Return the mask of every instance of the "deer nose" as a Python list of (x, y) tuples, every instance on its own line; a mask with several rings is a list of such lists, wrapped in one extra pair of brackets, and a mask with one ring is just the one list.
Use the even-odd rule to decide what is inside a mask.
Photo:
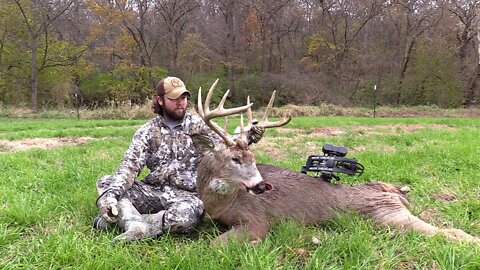
[(258, 170), (255, 171), (255, 172), (251, 174), (248, 178), (243, 181), (242, 182), (244, 186), (248, 188), (252, 188), (257, 185), (263, 182), (264, 181)]
[(247, 187), (246, 188), (249, 193), (255, 194), (255, 195), (264, 193), (264, 192), (272, 189), (272, 185), (263, 181), (258, 184), (252, 187), (251, 188)]

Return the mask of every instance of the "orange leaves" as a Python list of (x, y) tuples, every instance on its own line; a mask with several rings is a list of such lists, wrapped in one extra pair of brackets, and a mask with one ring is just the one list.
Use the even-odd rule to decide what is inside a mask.
[(245, 20), (244, 27), (246, 33), (245, 38), (246, 42), (250, 44), (255, 44), (259, 43), (262, 27), (260, 22), (258, 18), (258, 15), (256, 10), (252, 8), (250, 8), (247, 16)]
[(122, 22), (122, 12), (115, 8), (115, 6), (110, 3), (105, 4), (98, 1), (91, 0), (87, 0), (87, 4), (90, 9), (93, 13), (97, 15), (97, 19), (101, 25), (106, 25), (111, 26), (116, 25)]

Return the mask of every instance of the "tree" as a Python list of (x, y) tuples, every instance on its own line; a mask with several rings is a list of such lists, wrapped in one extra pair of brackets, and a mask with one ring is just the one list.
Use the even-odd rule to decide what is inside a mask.
[(38, 92), (39, 76), (45, 69), (62, 66), (69, 66), (73, 65), (84, 50), (83, 48), (79, 50), (69, 46), (69, 44), (64, 42), (58, 41), (51, 34), (52, 24), (70, 8), (73, 2), (72, 0), (66, 2), (60, 1), (54, 2), (39, 0), (35, 0), (31, 1), (29, 6), (26, 1), (20, 0), (13, 0), (18, 9), (23, 27), (27, 34), (21, 45), (26, 47), (30, 52), (30, 74), (29, 74), (31, 93), (31, 101), (32, 109), (36, 111), (38, 108)]
[(199, 3), (197, 1), (187, 0), (156, 0), (155, 6), (157, 11), (159, 12), (164, 22), (168, 34), (167, 39), (170, 50), (170, 64), (172, 75), (179, 75), (178, 62), (178, 52), (181, 42), (182, 41), (187, 27), (191, 22), (191, 13), (196, 9), (200, 7)]
[[(458, 104), (458, 99), (450, 96), (461, 94), (465, 106), (476, 104), (479, 90), (480, 72), (478, 45), (478, 32), (480, 0), (277, 0), (49, 0), (0, 0), (0, 98), (7, 103), (20, 104), (31, 102), (33, 107), (55, 103), (61, 92), (84, 91), (86, 103), (96, 101), (100, 104), (107, 98), (143, 102), (154, 81), (164, 74), (179, 76), (188, 75), (189, 86), (203, 84), (207, 77), (226, 77), (222, 85), (234, 91), (228, 101), (239, 102), (248, 93), (261, 97), (264, 89), (295, 89), (283, 92), (278, 101), (302, 103), (328, 101), (344, 104), (370, 101), (365, 95), (376, 84), (382, 87), (377, 100), (381, 103), (398, 104), (434, 103), (443, 106)], [(438, 89), (438, 96), (431, 95)]]
[(123, 27), (132, 38), (136, 46), (140, 60), (140, 66), (153, 67), (153, 54), (160, 41), (161, 36), (156, 33), (154, 22), (155, 24), (155, 19), (153, 9), (154, 5), (153, 0), (115, 0), (115, 7), (120, 13)]
[(235, 87), (235, 76), (233, 67), (236, 56), (235, 55), (236, 41), (237, 37), (236, 28), (237, 27), (236, 22), (237, 12), (239, 5), (239, 1), (235, 0), (220, 0), (218, 2), (221, 12), (223, 16), (226, 27), (226, 31), (225, 32), (226, 36), (226, 40), (224, 48), (225, 61), (227, 66), (227, 77), (229, 81), (229, 87), (234, 93)]
[[(290, 0), (247, 0), (245, 4), (246, 4), (249, 10), (250, 21), (258, 25), (255, 26), (258, 33), (258, 42), (261, 47), (261, 52), (260, 56), (261, 64), (261, 70), (265, 71), (280, 70), (280, 59), (278, 65), (275, 65), (275, 56), (278, 56), (278, 46), (280, 46), (282, 36), (292, 30), (290, 29), (286, 30), (283, 27), (279, 26), (283, 12), (292, 1)], [(289, 25), (291, 26), (295, 23), (291, 23)], [(275, 50), (275, 45), (277, 46), (277, 50)]]
[(186, 35), (186, 36), (180, 47), (178, 52), (179, 60), (178, 59), (179, 66), (188, 71), (189, 76), (192, 77), (194, 72), (203, 72), (211, 70), (212, 62), (211, 58), (212, 52), (205, 44), (199, 34), (194, 33), (190, 33)]
[(442, 1), (421, 0), (396, 0), (391, 4), (389, 9), (391, 18), (394, 20), (400, 33), (398, 34), (402, 37), (403, 47), (403, 57), (402, 59), (398, 77), (398, 84), (396, 98), (396, 104), (400, 103), (402, 99), (402, 86), (405, 78), (406, 72), (410, 62), (412, 53), (418, 39), (422, 35), (428, 30), (437, 26), (443, 17), (443, 10)]
[(2, 61), (2, 57), (5, 46), (6, 39), (7, 33), (7, 26), (6, 28), (7, 18), (6, 11), (7, 9), (5, 5), (2, 6), (0, 6), (0, 78), (2, 74), (3, 76), (2, 67), (3, 69)]
[[(459, 73), (465, 83), (463, 98), (463, 105), (468, 106), (472, 105), (475, 97), (475, 88), (480, 78), (480, 48), (478, 54), (474, 53), (475, 49), (470, 51), (473, 52), (469, 54), (469, 47), (474, 49), (474, 39), (476, 35), (479, 40), (480, 45), (480, 38), (478, 35), (478, 31), (480, 31), (480, 21), (478, 13), (480, 10), (480, 0), (470, 0), (466, 1), (462, 0), (451, 0), (446, 4), (449, 11), (457, 20), (457, 31), (456, 35), (458, 42), (458, 56), (460, 63), (460, 69)], [(475, 59), (478, 61), (471, 61), (469, 65), (468, 56), (470, 55), (471, 59)]]
[[(136, 45), (134, 40), (129, 32), (122, 25), (125, 20), (129, 20), (133, 18), (135, 14), (124, 14), (128, 11), (123, 12), (124, 4), (118, 6), (117, 1), (115, 0), (108, 0), (102, 1), (88, 0), (88, 5), (93, 14), (94, 22), (90, 30), (90, 35), (96, 38), (95, 49), (90, 52), (97, 57), (91, 60), (98, 65), (102, 71), (112, 69), (120, 62), (135, 63), (135, 49)], [(122, 17), (127, 16), (127, 18)]]

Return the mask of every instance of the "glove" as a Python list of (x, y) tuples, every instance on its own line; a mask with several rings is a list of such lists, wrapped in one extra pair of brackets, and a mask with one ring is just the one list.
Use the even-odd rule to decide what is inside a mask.
[(97, 206), (99, 207), (101, 216), (106, 220), (111, 223), (116, 223), (118, 220), (118, 211), (117, 204), (118, 202), (114, 194), (108, 192), (106, 193), (97, 200)]
[(251, 127), (248, 131), (247, 137), (248, 141), (249, 146), (250, 145), (253, 143), (258, 143), (262, 138), (265, 131), (265, 128), (258, 126), (257, 127), (258, 121), (254, 121)]

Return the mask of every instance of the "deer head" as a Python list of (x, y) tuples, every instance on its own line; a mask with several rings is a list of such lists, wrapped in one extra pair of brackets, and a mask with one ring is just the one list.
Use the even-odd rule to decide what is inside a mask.
[[(212, 111), (209, 108), (212, 95), (218, 80), (217, 79), (210, 88), (203, 106), (202, 103), (201, 88), (199, 89), (198, 98), (198, 112), (207, 125), (224, 140), (226, 147), (215, 149), (213, 142), (207, 137), (201, 135), (192, 137), (197, 149), (203, 153), (203, 157), (198, 169), (197, 187), (201, 197), (203, 193), (214, 193), (219, 196), (224, 195), (229, 195), (233, 192), (240, 191), (262, 191), (263, 180), (256, 166), (254, 153), (250, 149), (247, 140), (247, 132), (244, 126), (242, 113), (240, 119), (240, 136), (236, 138), (229, 136), (225, 127), (224, 129), (211, 120), (218, 117), (225, 117), (225, 123), (227, 116), (240, 113), (247, 112), (249, 122), (247, 127), (252, 126), (253, 120), (251, 109), (252, 103), (247, 98), (247, 104), (241, 107), (226, 109), (223, 107), (229, 91), (226, 92), (216, 109)], [(289, 122), (291, 118), (283, 118), (279, 121), (273, 122), (267, 120), (272, 108), (275, 94), (275, 91), (272, 96), (262, 119), (256, 126), (264, 128), (270, 128), (282, 126)]]

